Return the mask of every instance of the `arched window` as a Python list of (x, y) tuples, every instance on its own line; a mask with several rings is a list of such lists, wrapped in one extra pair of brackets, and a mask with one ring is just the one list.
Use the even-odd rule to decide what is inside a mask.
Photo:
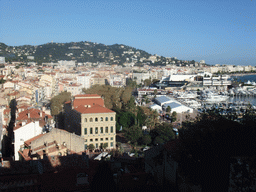
[(84, 121), (87, 122), (87, 118), (85, 118)]
[(113, 132), (113, 126), (111, 126), (111, 130), (110, 130), (112, 134)]
[(113, 117), (111, 117), (110, 120), (113, 121)]
[(95, 130), (95, 134), (98, 134), (98, 127), (96, 127)]
[(105, 133), (108, 133), (108, 127), (105, 127)]
[(108, 121), (108, 117), (107, 118), (106, 116), (105, 121)]
[(93, 122), (93, 118), (90, 118), (90, 122)]
[(87, 135), (87, 128), (84, 128), (84, 135)]
[(96, 116), (95, 121), (96, 122), (98, 122), (98, 118)]
[(93, 134), (93, 128), (91, 126), (90, 130), (90, 134)]
[(100, 133), (103, 133), (103, 127), (100, 127)]
[(103, 117), (101, 117), (100, 119), (101, 123), (103, 121)]

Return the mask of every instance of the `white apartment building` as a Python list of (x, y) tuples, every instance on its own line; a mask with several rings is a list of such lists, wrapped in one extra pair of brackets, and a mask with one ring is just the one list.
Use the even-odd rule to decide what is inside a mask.
[(219, 76), (210, 74), (206, 75), (206, 73), (203, 78), (203, 86), (206, 87), (213, 87), (217, 89), (222, 89), (226, 90), (227, 88), (227, 86), (231, 85), (231, 81), (227, 79), (231, 78), (227, 75), (217, 75)]
[(42, 134), (43, 128), (39, 126), (39, 121), (35, 121), (27, 124), (24, 122), (23, 121), (21, 127), (15, 129), (14, 132), (14, 151), (15, 161), (17, 161), (19, 160), (19, 156), (18, 152), (20, 149), (21, 145), (23, 145), (25, 141), (30, 139), (38, 135)]
[(68, 85), (67, 84), (64, 88), (64, 91), (70, 92), (72, 96), (77, 95), (82, 93), (83, 86), (81, 84), (77, 84), (73, 83)]
[(138, 83), (136, 84), (138, 84), (142, 83), (143, 85), (144, 80), (149, 79), (150, 79), (150, 77), (149, 72), (145, 73), (133, 73), (132, 75), (132, 79)]
[(87, 89), (91, 87), (91, 75), (89, 74), (81, 74), (83, 75), (78, 75), (77, 78), (77, 83), (82, 85), (83, 88)]

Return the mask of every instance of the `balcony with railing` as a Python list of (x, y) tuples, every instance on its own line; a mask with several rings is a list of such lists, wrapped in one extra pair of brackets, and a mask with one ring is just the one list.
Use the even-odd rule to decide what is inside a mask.
[(212, 85), (212, 81), (203, 81), (203, 85)]
[(221, 85), (221, 81), (213, 81), (212, 85)]
[(231, 85), (231, 81), (222, 81), (222, 85)]

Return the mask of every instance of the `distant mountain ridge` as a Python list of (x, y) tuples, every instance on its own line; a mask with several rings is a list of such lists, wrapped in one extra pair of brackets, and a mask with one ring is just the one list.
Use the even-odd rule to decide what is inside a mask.
[(128, 46), (120, 44), (107, 45), (85, 41), (80, 42), (60, 43), (48, 43), (36, 46), (32, 45), (14, 46), (9, 46), (3, 43), (0, 43), (0, 56), (6, 57), (6, 60), (16, 61), (27, 60), (27, 56), (34, 56), (34, 60), (39, 63), (48, 62), (56, 62), (59, 60), (75, 60), (78, 62), (106, 62), (110, 64), (121, 64), (125, 62), (137, 61), (139, 59), (144, 57), (147, 58), (152, 55), (145, 51)]
[[(5, 57), (6, 62), (18, 61), (29, 62), (34, 61), (40, 64), (44, 63), (57, 62), (61, 60), (74, 60), (78, 63), (83, 63), (90, 62), (92, 63), (103, 62), (107, 64), (112, 64), (123, 65), (127, 63), (134, 63), (135, 65), (142, 66), (142, 63), (146, 63), (150, 65), (161, 65), (165, 66), (167, 64), (180, 64), (195, 63), (195, 60), (189, 61), (181, 61), (176, 58), (172, 58), (154, 55), (150, 54), (146, 51), (129, 46), (121, 44), (106, 45), (104, 44), (87, 41), (82, 41), (80, 42), (58, 43), (53, 42), (40, 45), (31, 45), (13, 46), (9, 46), (3, 43), (0, 43), (0, 55)], [(27, 57), (32, 56), (34, 57)]]

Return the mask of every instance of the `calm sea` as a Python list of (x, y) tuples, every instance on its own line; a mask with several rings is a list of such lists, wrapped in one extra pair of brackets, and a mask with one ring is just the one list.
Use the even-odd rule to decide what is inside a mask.
[[(235, 97), (230, 97), (229, 101), (232, 102), (238, 101), (242, 101), (248, 103), (248, 102), (255, 106), (256, 106), (256, 97), (252, 96), (233, 96)], [(245, 82), (249, 81), (253, 82), (252, 81), (256, 82), (256, 75), (246, 75), (244, 76), (233, 76), (233, 78), (237, 78), (237, 81)]]
[(231, 77), (236, 78), (237, 78), (238, 81), (242, 80), (241, 81), (243, 82), (247, 82), (249, 79), (249, 81), (253, 81), (256, 82), (256, 75), (251, 75), (237, 76), (235, 76), (235, 75)]

